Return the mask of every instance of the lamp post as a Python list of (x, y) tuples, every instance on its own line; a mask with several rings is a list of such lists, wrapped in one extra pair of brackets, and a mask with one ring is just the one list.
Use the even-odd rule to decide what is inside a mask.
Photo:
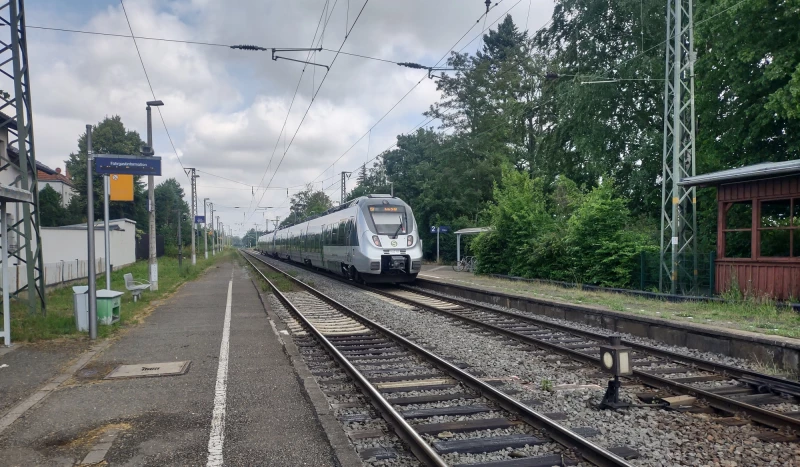
[[(149, 269), (150, 291), (158, 291), (158, 267), (156, 245), (156, 228), (154, 190), (154, 175), (148, 175), (148, 200), (149, 222), (148, 238), (149, 240)], [(147, 146), (145, 151), (143, 151), (145, 156), (154, 156), (152, 132), (152, 116), (151, 107), (156, 106), (164, 106), (163, 102), (159, 100), (155, 100), (146, 102), (147, 124)]]
[(211, 211), (211, 221), (212, 239), (212, 243), (211, 248), (212, 252), (212, 256), (215, 256), (216, 252), (216, 245), (215, 241), (217, 233), (217, 229), (215, 228), (214, 217), (214, 203), (209, 203)]
[(207, 236), (208, 231), (207, 227), (208, 223), (206, 216), (207, 214), (206, 210), (208, 203), (209, 198), (204, 198), (204, 230), (203, 228), (204, 236), (204, 251), (205, 259), (208, 259), (208, 234)]

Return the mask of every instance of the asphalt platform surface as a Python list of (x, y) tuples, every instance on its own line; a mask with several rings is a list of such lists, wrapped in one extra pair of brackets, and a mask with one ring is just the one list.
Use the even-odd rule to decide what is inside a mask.
[[(34, 406), (0, 434), (1, 465), (79, 465), (89, 453), (110, 440), (110, 447), (102, 459), (110, 465), (205, 465), (209, 458), (209, 444), (215, 399), (219, 400), (218, 370), (229, 285), (232, 281), (228, 372), (225, 396), (222, 460), (223, 465), (334, 466), (334, 453), (296, 374), (272, 328), (247, 270), (236, 262), (228, 261), (210, 270), (196, 281), (187, 284), (156, 308), (143, 324), (132, 328), (40, 403)], [(186, 360), (192, 361), (185, 375), (108, 380), (102, 378), (121, 363), (139, 365)], [(45, 377), (33, 378), (28, 370), (18, 369), (21, 381), (45, 381)], [(61, 363), (57, 357), (38, 365), (43, 372)], [(6, 383), (14, 378), (14, 366), (9, 366), (1, 376)], [(24, 368), (24, 362), (14, 362), (13, 351), (0, 359)], [(16, 400), (22, 395), (11, 384), (4, 384)]]

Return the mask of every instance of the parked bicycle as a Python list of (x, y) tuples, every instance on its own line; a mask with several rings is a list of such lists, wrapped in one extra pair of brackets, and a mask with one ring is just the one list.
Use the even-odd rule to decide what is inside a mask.
[(474, 272), (477, 268), (477, 258), (473, 256), (464, 256), (461, 260), (457, 262), (452, 266), (454, 271), (460, 272), (465, 271), (470, 272)]

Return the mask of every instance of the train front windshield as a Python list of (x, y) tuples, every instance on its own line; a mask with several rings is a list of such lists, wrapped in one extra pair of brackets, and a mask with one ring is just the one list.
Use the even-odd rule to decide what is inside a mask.
[(407, 234), (409, 229), (405, 208), (402, 206), (392, 206), (384, 205), (382, 206), (370, 206), (369, 209), (377, 234), (395, 236), (401, 234)]

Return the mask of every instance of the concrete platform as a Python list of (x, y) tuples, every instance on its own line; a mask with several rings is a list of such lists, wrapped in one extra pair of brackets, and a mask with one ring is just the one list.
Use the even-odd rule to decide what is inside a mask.
[[(773, 365), (792, 374), (800, 373), (800, 339), (771, 335), (719, 326), (709, 323), (689, 323), (628, 312), (612, 310), (602, 306), (577, 303), (535, 292), (535, 285), (484, 276), (476, 276), (470, 272), (456, 272), (449, 266), (425, 264), (418, 276), (417, 284), (438, 292), (589, 325), (605, 329), (649, 338), (666, 344), (686, 347), (754, 361), (769, 366)], [(654, 307), (668, 306), (666, 302), (652, 301)]]
[[(336, 457), (304, 389), (272, 326), (246, 269), (234, 262), (225, 262), (184, 287), (156, 309), (143, 324), (129, 330), (66, 381), (17, 419), (0, 436), (1, 465), (68, 465), (104, 461), (111, 465), (206, 465), (235, 465), (306, 466), (336, 465)], [(191, 360), (188, 371), (184, 375), (106, 380), (105, 376), (122, 363), (140, 365)], [(227, 304), (230, 303), (227, 375), (220, 369)], [(6, 382), (25, 369), (8, 366), (1, 377)], [(217, 443), (210, 447), (209, 439), (216, 429)], [(41, 367), (53, 367), (53, 361)]]

